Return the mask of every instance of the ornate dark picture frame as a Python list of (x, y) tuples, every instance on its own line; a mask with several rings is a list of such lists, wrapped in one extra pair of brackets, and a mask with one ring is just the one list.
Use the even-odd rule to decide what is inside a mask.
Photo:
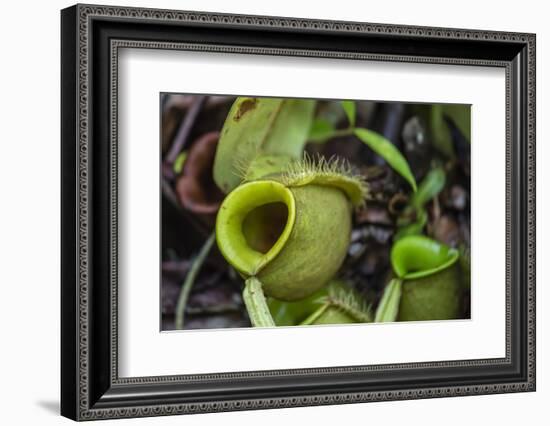
[[(513, 392), (535, 390), (535, 35), (527, 34), (297, 19), (83, 5), (77, 5), (61, 11), (62, 85), (62, 282), (61, 295), (62, 337), (61, 414), (76, 420), (208, 412)], [(272, 55), (289, 55), (364, 60), (488, 66), (506, 69), (506, 199), (506, 354), (505, 358), (389, 365), (336, 367), (180, 376), (118, 378), (117, 356), (117, 51), (122, 47), (210, 51)]]

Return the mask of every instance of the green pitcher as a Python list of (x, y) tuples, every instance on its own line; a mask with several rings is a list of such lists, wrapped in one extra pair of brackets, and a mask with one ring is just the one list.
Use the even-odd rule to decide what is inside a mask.
[(424, 236), (416, 235), (402, 238), (394, 244), (391, 253), (391, 262), (395, 275), (402, 281), (401, 288), (401, 295), (396, 319), (400, 321), (445, 320), (458, 318), (460, 313), (461, 297), (460, 271), (458, 265), (459, 255), (458, 251)]

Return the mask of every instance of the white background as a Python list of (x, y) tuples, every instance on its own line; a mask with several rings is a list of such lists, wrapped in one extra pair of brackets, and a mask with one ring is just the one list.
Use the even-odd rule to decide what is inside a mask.
[[(505, 183), (505, 74), (504, 69), (423, 64), (382, 63), (291, 57), (246, 56), (214, 53), (125, 49), (119, 53), (119, 186), (122, 197), (119, 205), (119, 374), (124, 377), (206, 373), (268, 369), (279, 369), (464, 359), (497, 358), (505, 356)], [(152, 200), (159, 200), (158, 145), (158, 92), (186, 92), (253, 94), (260, 96), (284, 96), (373, 99), (383, 99), (389, 101), (472, 103), (472, 223), (472, 320), (453, 321), (288, 328), (191, 331), (159, 333), (159, 276), (158, 272), (159, 234), (159, 208)], [(233, 348), (221, 357), (214, 348)], [(485, 174), (486, 164), (492, 164), (493, 173)], [(262, 79), (251, 79), (250, 75), (262, 74)]]
[[(1, 116), (0, 127), (0, 180), (2, 200), (0, 214), (0, 314), (2, 337), (0, 356), (0, 389), (2, 424), (68, 424), (68, 420), (57, 417), (59, 385), (59, 9), (71, 4), (64, 1), (27, 2), (3, 4), (1, 28), (2, 60), (0, 87)], [(543, 266), (550, 256), (549, 231), (550, 201), (543, 195), (550, 184), (550, 170), (545, 164), (550, 157), (549, 126), (544, 119), (550, 114), (547, 77), (550, 73), (550, 30), (547, 26), (547, 12), (542, 1), (461, 1), (445, 7), (438, 1), (359, 2), (355, 0), (340, 0), (336, 2), (302, 2), (278, 0), (273, 2), (195, 0), (183, 1), (106, 1), (102, 3), (141, 6), (319, 18), (533, 32), (537, 32), (537, 104), (539, 121), (537, 126), (538, 200), (537, 254), (538, 264)], [(178, 424), (201, 425), (234, 424), (246, 425), (315, 422), (320, 425), (348, 422), (437, 425), (461, 425), (486, 421), (499, 425), (530, 424), (546, 424), (548, 420), (547, 404), (550, 398), (550, 370), (548, 366), (550, 321), (547, 283), (550, 277), (548, 270), (539, 266), (537, 298), (538, 332), (538, 389), (536, 393), (321, 407), (136, 420), (119, 420), (120, 424)]]

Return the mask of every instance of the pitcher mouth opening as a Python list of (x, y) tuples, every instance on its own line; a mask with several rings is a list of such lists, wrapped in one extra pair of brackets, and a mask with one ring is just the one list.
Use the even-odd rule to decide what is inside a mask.
[(216, 221), (216, 239), (221, 252), (236, 270), (247, 276), (254, 276), (281, 251), (288, 239), (293, 229), (295, 218), (295, 201), (292, 192), (282, 184), (272, 181), (254, 181), (239, 186), (226, 197), (221, 206)]
[(392, 265), (395, 272), (399, 278), (408, 279), (414, 279), (429, 276), (446, 269), (458, 261), (459, 257), (458, 251), (438, 242), (423, 236), (417, 235), (402, 238), (396, 243), (392, 249), (391, 256)]

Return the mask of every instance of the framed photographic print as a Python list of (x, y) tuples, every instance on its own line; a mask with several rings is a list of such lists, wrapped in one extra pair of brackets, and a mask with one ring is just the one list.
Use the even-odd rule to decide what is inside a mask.
[(61, 11), (62, 42), (62, 415), (77, 420), (131, 417), (527, 391), (535, 389), (535, 35), (527, 34), (87, 5), (77, 5)]

